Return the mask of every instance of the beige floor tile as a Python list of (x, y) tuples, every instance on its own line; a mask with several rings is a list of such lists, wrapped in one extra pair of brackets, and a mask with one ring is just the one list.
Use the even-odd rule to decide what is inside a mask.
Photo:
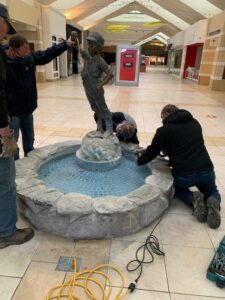
[(192, 215), (192, 211), (191, 208), (186, 205), (180, 200), (178, 198), (174, 198), (170, 200), (169, 207), (167, 213), (169, 213), (170, 215), (170, 213), (174, 214), (178, 213), (187, 215), (191, 216)]
[(77, 241), (75, 245), (75, 253), (76, 257), (80, 257), (82, 259), (80, 271), (83, 270), (97, 267), (98, 266), (103, 264), (107, 264), (109, 262), (110, 244), (110, 240), (89, 240), (85, 241), (83, 240), (81, 241)]
[[(138, 242), (142, 243), (146, 241), (147, 238), (151, 233), (153, 229), (158, 222), (158, 220), (151, 224), (140, 231), (134, 234), (132, 234), (125, 236), (119, 237), (112, 240), (130, 241), (137, 242)], [(158, 238), (159, 242), (161, 241), (159, 226), (157, 226), (154, 231), (153, 234), (154, 235)]]
[(51, 234), (46, 233), (41, 242), (41, 243), (37, 249), (34, 256), (33, 255), (33, 260), (36, 261), (48, 262), (57, 263), (61, 255), (62, 256), (68, 256), (70, 257), (75, 256), (74, 249), (75, 245), (72, 239), (61, 237)]
[(14, 293), (16, 289), (19, 284), (21, 279), (20, 278), (6, 277), (0, 276), (0, 299), (3, 300), (11, 300)]
[[(124, 299), (131, 300), (170, 300), (170, 296), (169, 293), (156, 292), (152, 291), (148, 291), (136, 289), (133, 293), (129, 293)], [(113, 288), (112, 292), (112, 296), (118, 293), (118, 288)], [(126, 292), (126, 290), (125, 288), (123, 292)], [(109, 299), (113, 299), (115, 298), (111, 298)]]
[(195, 246), (193, 247), (214, 248), (208, 236), (206, 225), (198, 222), (196, 218), (192, 215), (174, 214), (171, 213), (166, 215), (163, 219), (160, 224), (161, 239), (163, 244), (178, 246), (184, 246), (188, 247)]
[(164, 245), (167, 275), (168, 279), (169, 289), (171, 293), (177, 293), (195, 295), (214, 297), (224, 297), (224, 290), (216, 287), (215, 283), (209, 281), (206, 277), (206, 272), (211, 260), (213, 256), (214, 251), (210, 249), (194, 248), (196, 244), (193, 244), (193, 247), (189, 247), (173, 246)]
[(64, 272), (55, 271), (56, 265), (51, 263), (32, 262), (27, 270), (25, 275), (22, 280), (15, 294), (11, 300), (36, 300), (45, 299), (46, 296), (49, 290), (54, 287), (62, 284), (65, 276)]
[(215, 249), (217, 249), (219, 245), (219, 244), (223, 238), (224, 236), (225, 238), (225, 218), (221, 218), (221, 223), (220, 227), (216, 229), (212, 229), (208, 227), (207, 230), (209, 235), (211, 239)]
[[(137, 278), (139, 271), (131, 272), (127, 272), (126, 267), (129, 262), (130, 261), (135, 259), (135, 253), (137, 249), (142, 245), (136, 242), (124, 241), (113, 240), (112, 243), (110, 255), (110, 263), (118, 266), (120, 270), (124, 272), (125, 278), (125, 286), (127, 286)], [(137, 287), (140, 289), (146, 289), (156, 291), (163, 291), (167, 292), (168, 290), (166, 275), (164, 260), (164, 257), (155, 255), (154, 258), (154, 263), (143, 266), (143, 273)], [(113, 286), (121, 286), (121, 282), (114, 272), (109, 272), (109, 274), (113, 279)], [(150, 256), (146, 254), (146, 257), (149, 261)], [(142, 257), (142, 255), (139, 256)]]
[(39, 245), (42, 238), (42, 233), (36, 232), (33, 238), (28, 242), (24, 244), (20, 245), (11, 246), (0, 250), (0, 275), (3, 276), (22, 277), (24, 274), (36, 250)]
[(221, 217), (225, 218), (225, 191), (222, 187), (221, 189), (218, 185), (218, 187), (221, 197), (221, 204), (220, 202), (221, 212), (220, 210)]
[(224, 178), (220, 177), (217, 179), (217, 183), (219, 191), (221, 194), (224, 194), (225, 189), (225, 185)]
[(188, 295), (181, 295), (171, 294), (171, 300), (214, 300), (225, 299), (225, 297), (204, 297), (200, 296)]

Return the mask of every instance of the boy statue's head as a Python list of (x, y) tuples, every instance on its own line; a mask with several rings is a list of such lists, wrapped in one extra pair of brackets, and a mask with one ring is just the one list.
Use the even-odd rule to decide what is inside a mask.
[(97, 54), (101, 53), (104, 45), (104, 40), (102, 36), (97, 32), (91, 32), (87, 38), (86, 38), (88, 42), (88, 49), (91, 55), (92, 54)]

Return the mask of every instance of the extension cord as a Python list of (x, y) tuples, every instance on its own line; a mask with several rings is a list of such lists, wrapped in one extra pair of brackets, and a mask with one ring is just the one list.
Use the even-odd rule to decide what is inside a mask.
[[(110, 297), (112, 290), (112, 281), (108, 275), (104, 272), (99, 270), (104, 269), (112, 269), (118, 273), (121, 279), (121, 286), (118, 292), (114, 298), (114, 300), (120, 300), (131, 292), (133, 291), (130, 287), (125, 293), (122, 293), (124, 288), (125, 281), (123, 273), (116, 267), (112, 265), (108, 264), (104, 264), (96, 267), (97, 268), (87, 270), (80, 272), (76, 272), (76, 260), (74, 257), (73, 261), (73, 265), (74, 273), (71, 279), (67, 281), (63, 284), (50, 289), (46, 297), (46, 300), (52, 300), (54, 299), (59, 300), (63, 299), (74, 300), (83, 300), (75, 295), (76, 287), (82, 288), (91, 299), (96, 300), (106, 300), (110, 299)], [(101, 282), (93, 277), (95, 275), (100, 275), (107, 280), (108, 284), (108, 293), (105, 292), (105, 288)], [(96, 297), (92, 287), (88, 286), (90, 282), (93, 283), (101, 290), (102, 296), (99, 298)]]

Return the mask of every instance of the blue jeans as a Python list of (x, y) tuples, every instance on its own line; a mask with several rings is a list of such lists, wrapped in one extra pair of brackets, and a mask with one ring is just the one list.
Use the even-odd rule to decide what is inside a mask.
[[(22, 142), (24, 154), (26, 157), (28, 153), (34, 149), (33, 144), (34, 146), (34, 132), (33, 119), (33, 115), (31, 114), (26, 114), (28, 115), (19, 116), (15, 116), (11, 117), (10, 126), (10, 128), (14, 130), (14, 137), (17, 142), (19, 138), (19, 130), (21, 130), (22, 138)], [(15, 160), (20, 158), (19, 157), (19, 147), (15, 156)]]
[(17, 217), (16, 200), (16, 195), (15, 172), (15, 163), (13, 157), (9, 158), (0, 158), (0, 237), (8, 236), (15, 232), (16, 228)]
[(185, 176), (174, 176), (174, 178), (175, 196), (184, 201), (187, 205), (192, 206), (192, 201), (191, 192), (189, 188), (194, 186), (203, 194), (205, 202), (210, 196), (213, 196), (220, 204), (221, 200), (221, 197), (218, 191), (215, 181), (215, 173), (213, 169), (205, 171), (199, 172), (198, 172)]

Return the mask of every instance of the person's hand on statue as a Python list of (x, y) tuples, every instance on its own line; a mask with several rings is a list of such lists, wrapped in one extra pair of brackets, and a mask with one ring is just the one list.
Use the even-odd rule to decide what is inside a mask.
[(66, 42), (69, 47), (74, 47), (72, 48), (78, 49), (78, 47), (77, 40), (72, 40), (71, 37), (71, 35), (66, 41)]

